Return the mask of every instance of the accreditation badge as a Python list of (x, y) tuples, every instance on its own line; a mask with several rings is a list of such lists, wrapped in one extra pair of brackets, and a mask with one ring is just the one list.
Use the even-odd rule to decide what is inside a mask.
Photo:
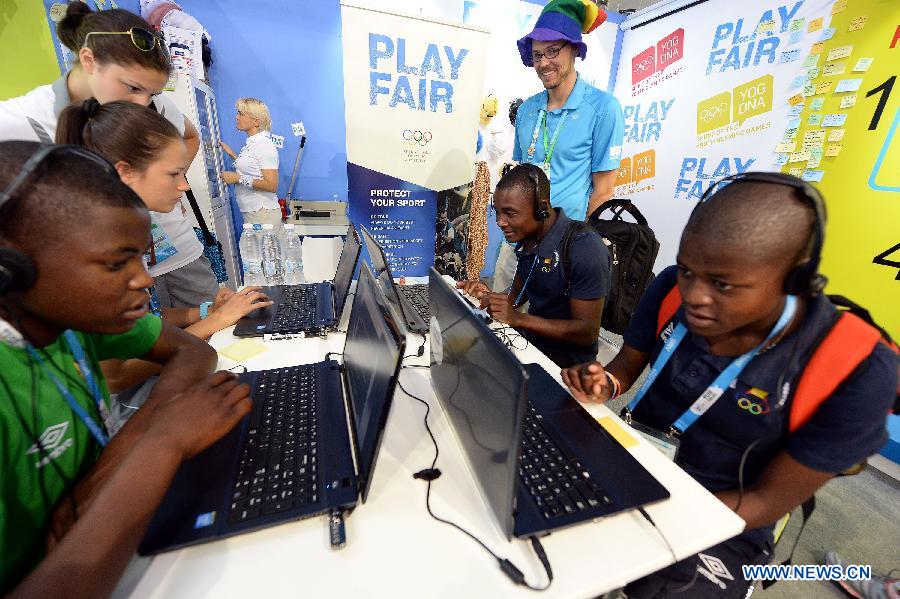
[(657, 449), (673, 462), (676, 460), (677, 454), (680, 447), (680, 439), (675, 435), (663, 432), (632, 420), (626, 423), (636, 432), (653, 445)]

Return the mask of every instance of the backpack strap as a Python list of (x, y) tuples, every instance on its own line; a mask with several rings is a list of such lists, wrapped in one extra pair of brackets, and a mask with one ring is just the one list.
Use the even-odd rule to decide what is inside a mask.
[(659, 336), (666, 325), (674, 316), (682, 302), (677, 283), (666, 295), (660, 305), (657, 321), (657, 338)]
[(570, 246), (575, 237), (580, 233), (587, 230), (587, 225), (579, 221), (572, 221), (568, 227), (560, 244), (560, 260), (562, 264), (563, 274), (566, 281), (566, 287), (564, 295), (570, 295), (572, 284), (572, 267), (570, 259)]
[(809, 421), (814, 413), (871, 353), (882, 337), (879, 331), (852, 313), (842, 312), (835, 324), (819, 345), (806, 365), (800, 377), (790, 410), (789, 421), (789, 432), (793, 433)]

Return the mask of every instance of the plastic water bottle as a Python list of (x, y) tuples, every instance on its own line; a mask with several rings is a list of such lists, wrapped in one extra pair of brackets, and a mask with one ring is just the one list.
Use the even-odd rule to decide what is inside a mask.
[(287, 224), (283, 226), (282, 237), (282, 243), (284, 274), (284, 283), (288, 285), (293, 285), (305, 283), (303, 269), (301, 240), (295, 229), (295, 225), (291, 224)]
[(283, 283), (284, 272), (283, 265), (283, 256), (280, 239), (274, 230), (274, 224), (267, 223), (262, 226), (262, 235), (260, 246), (262, 257), (262, 268), (266, 285), (278, 285)]
[(239, 249), (243, 266), (243, 281), (245, 286), (258, 285), (263, 285), (265, 281), (262, 274), (262, 259), (260, 249), (259, 237), (252, 224), (244, 224), (242, 233), (239, 244)]

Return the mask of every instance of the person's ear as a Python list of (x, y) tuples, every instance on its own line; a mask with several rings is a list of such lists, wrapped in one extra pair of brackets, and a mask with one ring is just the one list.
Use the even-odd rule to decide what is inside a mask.
[(113, 165), (123, 183), (129, 186), (133, 184), (138, 174), (136, 170), (127, 162), (120, 160)]
[(85, 74), (92, 75), (96, 69), (98, 64), (94, 56), (91, 48), (83, 47), (78, 52), (78, 60)]

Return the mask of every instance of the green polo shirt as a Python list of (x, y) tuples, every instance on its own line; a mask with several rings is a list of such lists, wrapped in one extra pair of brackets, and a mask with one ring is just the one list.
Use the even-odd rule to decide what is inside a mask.
[[(49, 513), (66, 493), (67, 485), (80, 479), (92, 466), (101, 452), (86, 426), (73, 411), (42, 367), (33, 361), (26, 350), (0, 342), (0, 448), (0, 584), (0, 595), (6, 594), (39, 562), (44, 553)], [(97, 377), (107, 404), (109, 396), (98, 361), (115, 358), (124, 359), (141, 357), (151, 349), (161, 333), (161, 319), (148, 314), (140, 319), (129, 332), (117, 335), (101, 335), (76, 332)], [(41, 350), (47, 366), (69, 389), (73, 396), (99, 424), (103, 422), (70, 350), (62, 336)], [(39, 439), (49, 454), (42, 457), (34, 438)]]

